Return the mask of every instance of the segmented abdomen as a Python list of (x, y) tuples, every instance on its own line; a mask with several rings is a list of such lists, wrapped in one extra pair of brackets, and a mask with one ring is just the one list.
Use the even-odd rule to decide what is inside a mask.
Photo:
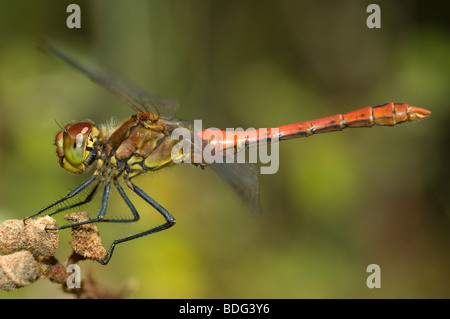
[(411, 106), (405, 103), (394, 103), (390, 102), (376, 107), (367, 107), (343, 114), (339, 114), (324, 118), (310, 121), (306, 121), (278, 127), (263, 129), (256, 129), (243, 131), (233, 132), (208, 129), (202, 132), (202, 137), (205, 142), (210, 143), (214, 143), (224, 150), (233, 148), (240, 151), (244, 147), (250, 147), (260, 142), (269, 142), (275, 139), (282, 140), (309, 136), (315, 134), (335, 131), (339, 131), (345, 128), (368, 127), (375, 125), (391, 126), (405, 122), (412, 122), (427, 117), (430, 113), (428, 110)]

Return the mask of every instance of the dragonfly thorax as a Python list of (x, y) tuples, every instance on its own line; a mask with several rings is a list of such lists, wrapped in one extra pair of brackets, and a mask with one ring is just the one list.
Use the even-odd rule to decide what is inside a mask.
[(59, 158), (60, 165), (68, 171), (75, 174), (79, 174), (83, 172), (92, 164), (96, 157), (96, 151), (94, 147), (100, 139), (100, 130), (91, 123), (86, 122), (82, 122), (73, 125), (67, 124), (63, 130), (57, 133), (55, 140), (56, 151)]

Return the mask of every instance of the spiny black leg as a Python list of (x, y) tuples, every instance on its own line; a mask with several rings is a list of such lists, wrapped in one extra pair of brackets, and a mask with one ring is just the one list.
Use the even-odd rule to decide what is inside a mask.
[[(138, 238), (158, 232), (167, 229), (171, 227), (175, 224), (175, 220), (173, 216), (164, 208), (153, 199), (141, 189), (134, 184), (130, 183), (131, 184), (130, 188), (137, 194), (158, 211), (166, 219), (166, 223), (137, 234), (120, 239), (114, 240), (107, 253), (105, 257), (102, 261), (98, 261), (105, 266), (108, 263), (112, 256), (114, 249), (117, 244)], [(139, 216), (133, 205), (123, 197), (132, 211), (134, 216)]]
[(70, 192), (64, 197), (58, 200), (53, 203), (48, 205), (35, 214), (32, 215), (24, 219), (24, 221), (31, 218), (35, 217), (39, 215), (45, 211), (73, 197), (85, 189), (96, 179), (98, 175), (93, 175), (85, 182)]
[(104, 219), (101, 221), (106, 222), (119, 222), (117, 223), (126, 222), (133, 222), (138, 221), (140, 217), (137, 211), (132, 203), (121, 186), (117, 180), (114, 180), (114, 184), (122, 197), (130, 209), (133, 215), (133, 218), (129, 219)]
[(95, 220), (98, 222), (109, 222), (122, 223), (133, 222), (138, 221), (140, 217), (137, 211), (134, 206), (117, 180), (114, 180), (114, 184), (122, 197), (130, 209), (133, 215), (133, 217), (132, 218), (122, 219), (106, 219), (102, 218), (101, 220)]
[(83, 205), (91, 201), (96, 192), (98, 188), (99, 184), (97, 184), (86, 197), (84, 200), (74, 204), (66, 206), (62, 208), (59, 209), (48, 215), (51, 216), (60, 212), (66, 210)]
[[(109, 198), (110, 188), (109, 182), (105, 187), (105, 188), (102, 200), (102, 205), (97, 218), (77, 223), (62, 226), (58, 229), (70, 228), (81, 225), (86, 224), (98, 222), (114, 222), (118, 223), (133, 222), (138, 221), (140, 217), (135, 208), (131, 202), (123, 189), (117, 180), (114, 180), (114, 184), (122, 197), (129, 207), (133, 215), (133, 218), (123, 219), (106, 219), (104, 218), (106, 211), (107, 203)], [(79, 203), (73, 206), (77, 206), (82, 203)], [(91, 196), (92, 194), (88, 195)]]
[(71, 224), (67, 225), (64, 225), (55, 229), (46, 229), (49, 230), (59, 230), (67, 228), (70, 228), (86, 224), (88, 224), (102, 221), (105, 215), (109, 198), (110, 191), (111, 187), (110, 183), (107, 183), (104, 188), (101, 206), (98, 215), (95, 219), (90, 219), (86, 221)]

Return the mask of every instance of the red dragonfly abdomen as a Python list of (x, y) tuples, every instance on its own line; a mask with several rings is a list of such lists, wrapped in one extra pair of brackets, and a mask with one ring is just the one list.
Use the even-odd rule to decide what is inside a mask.
[[(219, 144), (223, 150), (228, 150), (232, 148), (236, 150), (241, 150), (243, 146), (247, 147), (256, 146), (258, 142), (269, 142), (275, 138), (280, 141), (294, 138), (305, 137), (315, 134), (337, 131), (347, 128), (368, 127), (375, 125), (391, 126), (405, 122), (413, 122), (428, 116), (431, 112), (425, 109), (411, 106), (405, 103), (394, 103), (390, 102), (383, 105), (372, 107), (367, 107), (343, 114), (339, 114), (320, 119), (271, 128), (232, 132), (207, 129), (202, 132), (202, 137), (205, 142), (210, 143)], [(218, 138), (218, 136), (223, 136), (223, 138)]]

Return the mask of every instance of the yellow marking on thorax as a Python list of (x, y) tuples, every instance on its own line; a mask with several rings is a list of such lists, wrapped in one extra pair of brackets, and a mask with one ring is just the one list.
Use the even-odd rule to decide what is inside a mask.
[(112, 156), (110, 159), (110, 161), (113, 166), (117, 166), (117, 161), (115, 157), (116, 156)]
[(131, 169), (141, 171), (143, 170), (142, 166), (140, 164), (143, 160), (144, 159), (140, 156), (137, 156), (133, 155), (127, 162)]

